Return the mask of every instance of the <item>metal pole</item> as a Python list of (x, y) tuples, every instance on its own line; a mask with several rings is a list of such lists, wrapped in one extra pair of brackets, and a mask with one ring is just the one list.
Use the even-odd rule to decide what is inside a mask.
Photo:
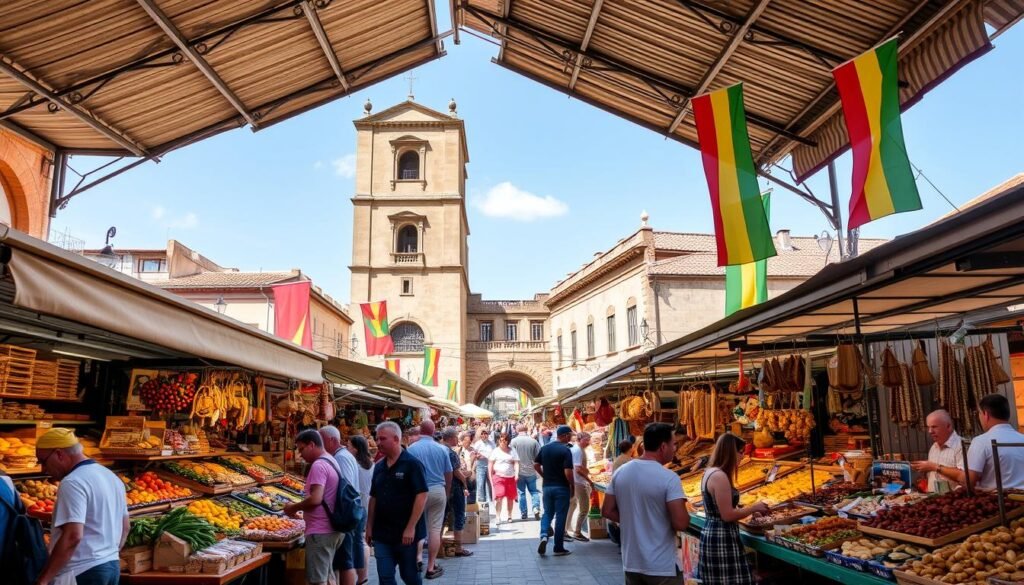
[[(864, 391), (864, 397), (868, 418), (868, 428), (871, 444), (872, 454), (875, 459), (879, 458), (878, 445), (878, 439), (876, 436), (877, 428), (876, 430), (877, 401), (872, 401), (872, 388), (867, 387), (866, 375), (862, 384)], [(861, 328), (858, 298), (854, 297), (852, 301), (854, 317), (855, 333), (862, 341), (863, 360), (869, 360), (868, 347), (867, 341), (861, 336)], [(877, 388), (874, 395), (877, 396)]]
[(962, 457), (964, 466), (964, 482), (966, 490), (969, 495), (973, 496), (973, 483), (970, 478), (970, 474), (968, 464), (968, 447), (965, 441), (961, 440)]
[(1000, 519), (1000, 524), (1006, 526), (1007, 522), (1003, 490), (1003, 486), (997, 441), (994, 438), (991, 442), (992, 446), (992, 452), (995, 476)]
[(847, 252), (844, 245), (842, 217), (841, 210), (839, 206), (839, 195), (838, 191), (836, 170), (834, 161), (828, 162), (828, 172), (831, 201), (831, 205), (832, 221), (837, 231), (837, 243), (839, 247), (840, 259), (845, 259)]

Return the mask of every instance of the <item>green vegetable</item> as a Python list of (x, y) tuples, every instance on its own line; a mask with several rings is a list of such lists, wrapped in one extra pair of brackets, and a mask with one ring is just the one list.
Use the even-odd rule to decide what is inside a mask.
[(189, 543), (193, 550), (200, 550), (213, 545), (216, 541), (215, 534), (217, 529), (206, 520), (192, 514), (184, 507), (174, 509), (160, 519), (154, 529), (153, 539), (158, 539), (165, 531)]

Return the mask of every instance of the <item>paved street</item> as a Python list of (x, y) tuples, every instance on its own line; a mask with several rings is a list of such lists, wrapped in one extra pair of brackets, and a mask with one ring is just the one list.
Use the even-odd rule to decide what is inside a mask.
[[(588, 543), (569, 543), (565, 546), (573, 552), (568, 557), (553, 557), (550, 551), (553, 545), (549, 545), (548, 554), (542, 558), (536, 552), (539, 521), (530, 520), (501, 525), (500, 530), (492, 530), (491, 535), (481, 538), (479, 544), (466, 546), (475, 553), (472, 557), (439, 559), (445, 570), (444, 576), (436, 580), (423, 582), (442, 585), (622, 585), (623, 575), (618, 547), (607, 539), (592, 541)], [(374, 563), (371, 562), (370, 583), (377, 583)]]

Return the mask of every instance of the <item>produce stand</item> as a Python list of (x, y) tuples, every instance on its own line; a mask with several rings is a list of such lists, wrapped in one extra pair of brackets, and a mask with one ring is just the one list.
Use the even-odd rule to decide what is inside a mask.
[(254, 571), (259, 571), (256, 577), (258, 585), (267, 585), (267, 575), (266, 566), (270, 561), (272, 555), (268, 553), (261, 553), (255, 557), (232, 568), (228, 572), (221, 575), (177, 573), (151, 571), (132, 575), (125, 573), (120, 574), (120, 581), (128, 585), (226, 585), (245, 576)]

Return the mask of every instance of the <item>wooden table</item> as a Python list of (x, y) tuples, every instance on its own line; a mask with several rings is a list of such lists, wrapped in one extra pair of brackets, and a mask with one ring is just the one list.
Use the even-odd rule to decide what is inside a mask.
[(262, 543), (263, 551), (272, 553), (277, 552), (285, 552), (299, 548), (301, 548), (304, 544), (304, 536), (299, 536), (289, 541), (263, 541)]
[(221, 575), (176, 573), (164, 572), (148, 572), (131, 575), (124, 573), (120, 574), (120, 583), (127, 585), (221, 585), (225, 585), (242, 577), (255, 570), (259, 570), (260, 574), (256, 577), (256, 583), (266, 583), (266, 566), (269, 562), (272, 555), (268, 553), (262, 553), (246, 562), (231, 569), (226, 573)]

